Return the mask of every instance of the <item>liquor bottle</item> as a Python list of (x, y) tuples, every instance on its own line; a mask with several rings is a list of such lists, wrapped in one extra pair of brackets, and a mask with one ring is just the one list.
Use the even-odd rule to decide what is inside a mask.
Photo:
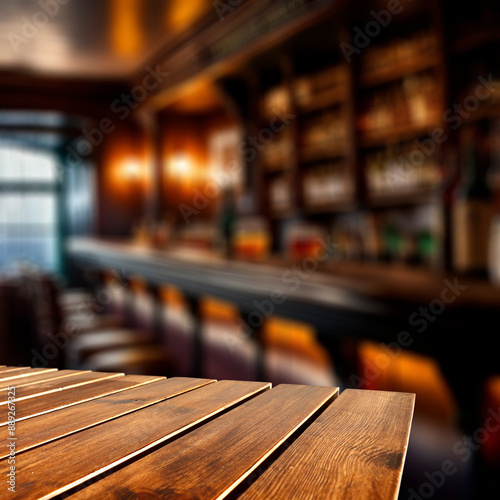
[(227, 257), (232, 257), (232, 250), (234, 231), (237, 219), (235, 196), (234, 189), (231, 187), (225, 189), (222, 197), (219, 218), (219, 235), (221, 239), (221, 245), (223, 251)]
[(494, 214), (492, 217), (490, 231), (489, 251), (488, 255), (489, 259), (489, 276), (491, 281), (496, 284), (500, 284), (500, 181), (500, 177), (496, 171), (494, 182), (495, 187), (494, 190), (494, 200), (493, 204), (494, 208)]
[(458, 155), (455, 146), (442, 147), (444, 148), (436, 155), (436, 189), (431, 191), (431, 203), (432, 217), (435, 223), (434, 228), (438, 247), (436, 253), (436, 258), (432, 266), (440, 270), (451, 271), (453, 267), (453, 242), (452, 238), (453, 230), (453, 209), (457, 192), (461, 179), (458, 163)]
[(486, 180), (486, 173), (488, 162), (483, 145), (483, 140), (477, 136), (477, 131), (476, 136), (479, 140), (469, 139), (466, 149), (463, 182), (457, 191), (457, 195), (453, 212), (453, 261), (455, 270), (473, 277), (482, 278), (488, 278), (488, 254), (489, 236), (492, 213), (492, 206), (491, 193)]
[(489, 180), (491, 185), (494, 199), (493, 204), (493, 209), (494, 213), (492, 217), (490, 232), (489, 255), (489, 275), (492, 282), (496, 284), (500, 284), (500, 120), (497, 119), (492, 122), (490, 133), (491, 159), (492, 163), (490, 170)]

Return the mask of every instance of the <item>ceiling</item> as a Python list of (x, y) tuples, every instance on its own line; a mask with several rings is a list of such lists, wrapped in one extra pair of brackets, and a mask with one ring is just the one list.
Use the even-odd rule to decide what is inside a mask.
[[(120, 93), (138, 83), (143, 77), (147, 66), (156, 64), (171, 55), (168, 68), (175, 73), (177, 67), (191, 60), (196, 62), (206, 43), (211, 43), (230, 29), (230, 23), (221, 24), (220, 5), (226, 6), (225, 13), (236, 10), (236, 20), (247, 6), (254, 14), (264, 5), (273, 4), (273, 0), (253, 0), (237, 10), (238, 2), (231, 0), (153, 0), (0, 0), (0, 109), (11, 110), (10, 116), (23, 109), (36, 109), (42, 112), (55, 110), (87, 116), (101, 116)], [(171, 106), (173, 111), (198, 114), (212, 112), (223, 107), (219, 90), (211, 79), (201, 76), (182, 83), (181, 88), (173, 84), (151, 96), (148, 106), (155, 109)], [(201, 41), (190, 45), (183, 43), (209, 26), (210, 35)], [(0, 131), (15, 128), (0, 121)]]
[(211, 0), (0, 0), (0, 71), (19, 73), (35, 73), (42, 76), (105, 79), (125, 79), (140, 71), (163, 49), (205, 17), (216, 15)]

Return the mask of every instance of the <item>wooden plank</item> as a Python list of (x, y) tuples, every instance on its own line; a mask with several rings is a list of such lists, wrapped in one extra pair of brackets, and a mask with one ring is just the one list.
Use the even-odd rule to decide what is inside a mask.
[[(48, 499), (84, 482), (174, 436), (236, 404), (250, 397), (269, 388), (270, 384), (257, 382), (222, 382), (214, 383), (99, 425), (25, 452), (19, 458), (16, 465), (16, 475), (18, 479), (15, 492), (10, 497), (26, 500), (33, 499)], [(8, 469), (8, 461), (3, 459), (0, 463), (0, 477), (5, 477)]]
[[(138, 460), (69, 497), (73, 500), (84, 499), (137, 498), (141, 497), (162, 498), (219, 499), (224, 497), (232, 490), (302, 425), (315, 412), (338, 395), (338, 388), (326, 387), (281, 385), (261, 395)], [(266, 498), (275, 500), (273, 495)]]
[[(57, 392), (93, 383), (97, 381), (112, 378), (123, 376), (125, 374), (102, 372), (85, 372), (70, 378), (55, 379), (41, 382), (36, 384), (19, 388), (16, 392), (16, 402)], [(7, 401), (0, 401), (0, 407), (7, 404)]]
[[(117, 393), (43, 415), (16, 423), (16, 453), (20, 452), (46, 443), (84, 429), (89, 428), (112, 419), (165, 400), (216, 381), (215, 380), (178, 378), (167, 379), (150, 377), (136, 376), (126, 376), (119, 382), (129, 382), (131, 388)], [(0, 442), (7, 442), (8, 434), (8, 428), (4, 425), (0, 430)], [(0, 459), (9, 456), (9, 450), (0, 449)]]
[(15, 372), (26, 369), (26, 367), (14, 367), (6, 366), (8, 367), (0, 368), (0, 377), (1, 377), (7, 374), (12, 374), (10, 373)]
[[(85, 385), (66, 390), (54, 392), (47, 395), (30, 399), (26, 401), (16, 402), (16, 421), (18, 422), (47, 413), (75, 405), (124, 390), (133, 386), (133, 382), (130, 382), (123, 376), (101, 380), (97, 380)], [(7, 412), (5, 412), (5, 417), (2, 415), (0, 406), (0, 426), (7, 425)], [(145, 379), (150, 378), (147, 376), (140, 376)]]
[(339, 398), (328, 408), (305, 431), (269, 468), (259, 479), (252, 484), (239, 500), (260, 500), (277, 499), (314, 500), (320, 498), (351, 499), (356, 500), (397, 499), (409, 436), (415, 399), (414, 394), (361, 390), (345, 390)]
[(12, 372), (8, 372), (4, 374), (0, 372), (0, 386), (5, 382), (17, 379), (23, 377), (27, 377), (34, 376), (38, 374), (48, 373), (52, 373), (57, 372), (57, 368), (22, 368)]
[(18, 388), (42, 382), (66, 377), (73, 376), (83, 373), (81, 370), (58, 370), (46, 372), (23, 375), (17, 378), (14, 382), (10, 381), (0, 382), (0, 391), (6, 391), (7, 387), (14, 386)]

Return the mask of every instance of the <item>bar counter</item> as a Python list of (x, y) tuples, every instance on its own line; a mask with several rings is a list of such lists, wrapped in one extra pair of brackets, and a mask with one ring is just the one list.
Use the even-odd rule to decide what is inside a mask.
[(466, 280), (461, 277), (424, 270), (370, 263), (347, 263), (322, 259), (322, 255), (293, 263), (274, 258), (262, 263), (234, 260), (212, 253), (189, 249), (157, 249), (122, 241), (80, 238), (68, 240), (67, 254), (76, 265), (116, 271), (126, 276), (139, 276), (154, 285), (168, 284), (177, 286), (189, 297), (209, 295), (233, 302), (240, 308), (242, 316), (252, 328), (257, 327), (257, 319), (271, 313), (310, 323), (316, 328), (318, 340), (330, 350), (337, 367), (345, 378), (349, 378), (338, 348), (340, 339), (368, 340), (383, 343), (395, 352), (403, 348), (426, 354), (437, 360), (457, 399), (459, 406), (467, 413), (466, 408), (476, 408), (481, 386), (487, 377), (500, 372), (498, 360), (491, 346), (492, 326), (498, 323), (500, 308), (500, 287), (485, 282)]
[[(405, 314), (415, 312), (425, 319), (425, 314), (419, 312), (419, 307), (430, 307), (430, 314), (437, 317), (469, 309), (477, 309), (485, 313), (500, 311), (500, 286), (477, 280), (468, 280), (456, 275), (435, 272), (423, 269), (376, 263), (325, 262), (312, 258), (291, 262), (274, 257), (264, 262), (257, 262), (228, 259), (213, 252), (184, 248), (158, 249), (129, 242), (86, 238), (75, 238), (68, 241), (67, 253), (73, 261), (105, 269), (113, 269), (124, 275), (139, 276), (152, 283), (176, 285), (188, 294), (200, 295), (207, 294), (236, 303), (245, 313), (256, 310), (255, 301), (271, 300), (275, 313), (300, 320), (310, 321), (321, 331), (325, 327), (334, 335), (336, 330), (334, 319), (341, 319), (342, 313), (348, 314), (353, 328), (356, 322), (354, 314), (360, 319), (372, 316), (388, 321), (397, 318), (401, 329), (411, 329), (417, 318), (411, 319)], [(380, 338), (380, 333), (373, 332), (376, 325), (371, 325), (370, 331), (358, 332), (363, 336)], [(444, 311), (439, 312), (440, 306), (432, 301), (445, 303)], [(380, 341), (395, 340), (388, 331), (388, 337)], [(304, 310), (314, 311), (314, 316)]]

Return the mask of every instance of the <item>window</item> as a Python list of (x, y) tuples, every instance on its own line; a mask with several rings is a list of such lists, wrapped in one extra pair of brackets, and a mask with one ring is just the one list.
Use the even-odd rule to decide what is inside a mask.
[(57, 272), (59, 265), (58, 196), (58, 176), (56, 155), (49, 151), (23, 148), (22, 146), (0, 142), (0, 271), (12, 270), (16, 263), (29, 261), (48, 271)]

